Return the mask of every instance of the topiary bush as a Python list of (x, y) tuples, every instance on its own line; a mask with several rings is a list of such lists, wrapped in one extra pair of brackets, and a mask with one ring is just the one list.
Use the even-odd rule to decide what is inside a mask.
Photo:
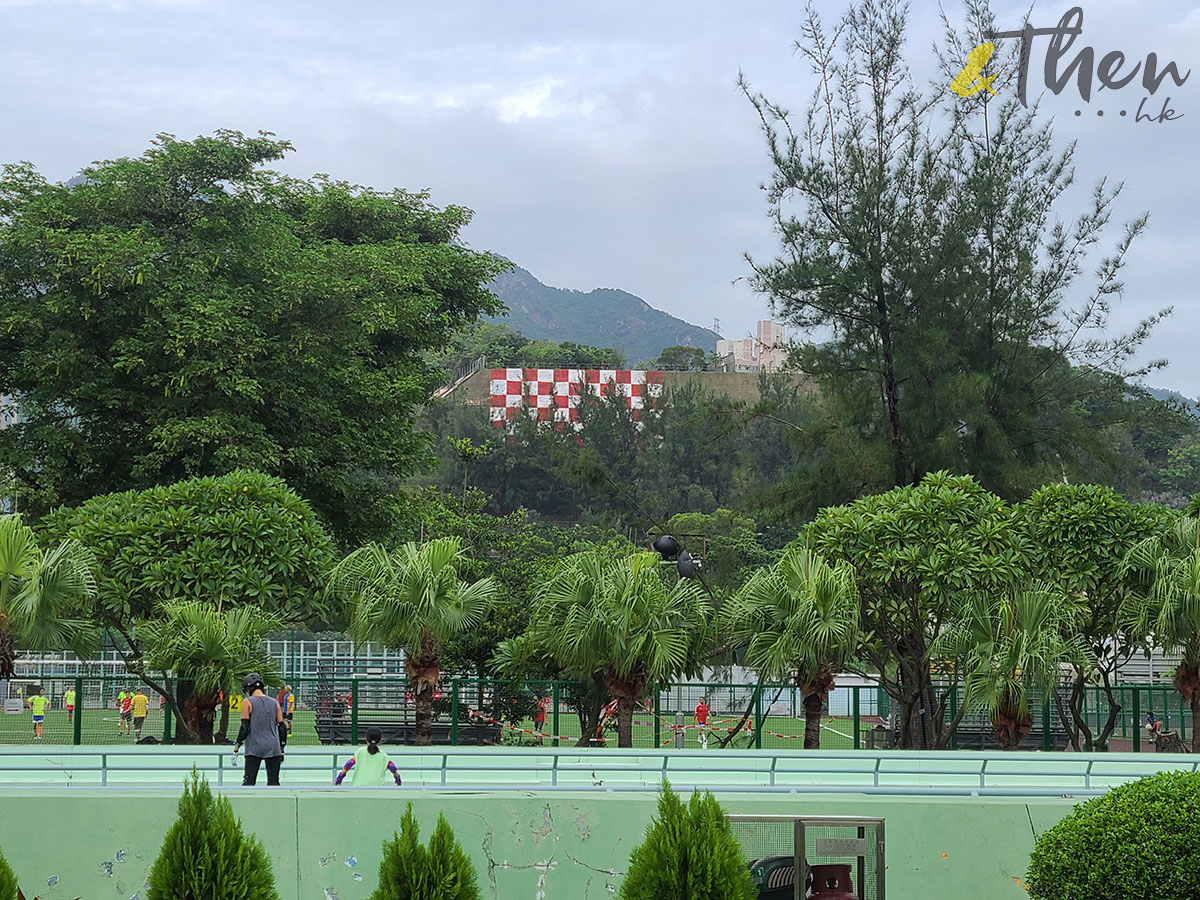
[(213, 794), (207, 782), (194, 771), (179, 802), (179, 817), (169, 830), (149, 876), (148, 900), (280, 900), (275, 888), (270, 858), (258, 840), (245, 834), (227, 798)]
[(1200, 774), (1164, 772), (1116, 788), (1106, 794), (1077, 806), (1073, 812), (1039, 837), (1031, 857), (1027, 888), (1033, 900), (1181, 900), (1200, 897)]
[(2, 851), (0, 851), (0, 900), (17, 900), (17, 881), (15, 876), (11, 869), (8, 865)]
[(658, 802), (658, 816), (647, 830), (645, 839), (631, 854), (629, 870), (619, 892), (620, 900), (756, 900), (758, 892), (724, 810), (712, 794), (695, 791), (686, 806), (665, 781)]
[(440, 814), (427, 848), (420, 843), (418, 826), (413, 816), (411, 801), (401, 819), (401, 831), (384, 843), (378, 887), (368, 900), (481, 900), (475, 870), (444, 817)]

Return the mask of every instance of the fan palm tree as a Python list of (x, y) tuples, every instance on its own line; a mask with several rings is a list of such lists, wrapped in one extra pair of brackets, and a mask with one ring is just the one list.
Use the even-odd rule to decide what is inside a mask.
[(442, 647), (448, 639), (479, 624), (499, 593), (491, 578), (467, 584), (458, 574), (467, 561), (459, 538), (442, 538), (422, 544), (408, 543), (391, 552), (376, 544), (366, 545), (343, 559), (331, 572), (329, 590), (347, 602), (350, 610), (350, 633), (356, 640), (377, 642), (404, 650), (406, 670), (412, 684), (415, 701), (415, 744), (425, 746), (431, 745), (433, 693), (441, 678)]
[(997, 742), (1004, 750), (1014, 750), (1033, 727), (1028, 695), (1031, 688), (1053, 691), (1065, 665), (1083, 666), (1085, 649), (1075, 633), (1082, 598), (1073, 599), (1052, 584), (1039, 582), (1009, 588), (996, 596), (975, 591), (965, 596), (954, 618), (930, 648), (935, 657), (953, 660), (964, 676), (964, 707), (987, 709)]
[(277, 621), (253, 607), (246, 606), (224, 611), (204, 601), (174, 601), (161, 606), (161, 617), (144, 623), (139, 630), (145, 669), (174, 673), (177, 678), (191, 683), (192, 691), (181, 710), (186, 729), (198, 743), (213, 743), (214, 710), (223, 697), (227, 699), (245, 675), (257, 671), (270, 684), (279, 682), (279, 672), (273, 660), (264, 648), (264, 640), (280, 626)]
[(493, 663), (511, 673), (532, 656), (545, 657), (582, 682), (601, 680), (611, 695), (617, 698), (618, 747), (631, 747), (634, 708), (650, 684), (697, 672), (711, 633), (711, 608), (698, 587), (689, 580), (667, 581), (661, 573), (658, 554), (642, 553), (615, 558), (596, 551), (585, 551), (563, 560), (535, 599), (528, 630), (517, 642), (504, 642), (498, 649)]
[(1200, 518), (1180, 517), (1165, 533), (1145, 539), (1129, 550), (1124, 566), (1140, 583), (1141, 589), (1127, 599), (1125, 617), (1132, 628), (1140, 635), (1151, 635), (1157, 644), (1168, 652), (1180, 654), (1180, 663), (1174, 675), (1174, 686), (1190, 706), (1192, 718), (1192, 752), (1200, 752)]
[(85, 655), (95, 641), (97, 630), (85, 617), (87, 605), (96, 593), (93, 555), (77, 541), (67, 540), (47, 553), (38, 547), (33, 530), (23, 524), (18, 514), (0, 516), (0, 679), (10, 679), (14, 673), (18, 645), (41, 650), (74, 649)]
[(839, 667), (857, 650), (859, 639), (859, 597), (852, 571), (847, 564), (829, 565), (820, 555), (804, 547), (789, 548), (774, 566), (756, 572), (722, 610), (723, 632), (733, 648), (745, 648), (745, 664), (757, 671), (760, 681), (794, 681), (801, 691), (805, 713), (804, 749), (820, 749), (820, 719)]

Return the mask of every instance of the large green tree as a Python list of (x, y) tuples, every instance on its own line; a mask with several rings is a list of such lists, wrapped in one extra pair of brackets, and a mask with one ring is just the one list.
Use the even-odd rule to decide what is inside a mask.
[(237, 471), (224, 476), (194, 479), (166, 486), (95, 497), (76, 508), (56, 510), (41, 523), (51, 539), (75, 539), (96, 556), (98, 590), (89, 617), (107, 631), (127, 667), (172, 704), (186, 730), (187, 719), (176, 702), (170, 683), (147, 666), (139, 628), (161, 617), (168, 602), (193, 601), (225, 609), (252, 606), (290, 625), (320, 624), (338, 615), (325, 601), (325, 578), (336, 560), (333, 544), (312, 508), (279, 479), (254, 472)]
[(1072, 180), (1072, 145), (1056, 152), (1049, 120), (1016, 101), (1009, 81), (1020, 42), (1003, 42), (986, 72), (999, 74), (999, 97), (983, 90), (966, 100), (945, 89), (992, 21), (985, 2), (969, 3), (965, 34), (948, 27), (945, 82), (928, 91), (915, 84), (904, 61), (908, 5), (900, 0), (854, 0), (832, 29), (809, 7), (796, 50), (815, 73), (816, 90), (805, 116), (795, 117), (743, 81), (743, 89), (759, 116), (773, 169), (766, 196), (781, 245), (776, 258), (753, 260), (753, 282), (786, 320), (816, 336), (796, 346), (792, 359), (818, 382), (827, 411), (806, 433), (806, 455), (822, 480), (837, 483), (844, 497), (918, 482), (925, 473), (942, 469), (974, 475), (989, 489), (1013, 500), (1053, 477), (1089, 473), (1114, 454), (1103, 425), (1123, 418), (1128, 392), (1126, 378), (1145, 371), (1131, 360), (1160, 316), (1152, 316), (1125, 334), (1105, 334), (1111, 302), (1121, 294), (1120, 269), (1146, 218), (1137, 218), (1114, 240), (1115, 249), (1097, 263), (1093, 287), (1080, 283), (1091, 256), (1106, 237), (1118, 189), (1102, 183), (1078, 216), (1061, 209)]
[(0, 432), (0, 469), (14, 471), (21, 500), (39, 512), (96, 495), (251, 467), (284, 478), (309, 499), (347, 545), (383, 533), (389, 493), (428, 456), (426, 437), (415, 430), (414, 412), (440, 377), (426, 351), (444, 345), (463, 324), (501, 307), (483, 286), (507, 264), (465, 248), (459, 236), (471, 213), (460, 207), (435, 208), (424, 193), (374, 190), (323, 177), (300, 181), (263, 168), (293, 148), (272, 136), (223, 131), (187, 142), (161, 134), (143, 156), (95, 163), (67, 184), (50, 183), (29, 164), (4, 166), (0, 180), (0, 393), (17, 397), (22, 421)]

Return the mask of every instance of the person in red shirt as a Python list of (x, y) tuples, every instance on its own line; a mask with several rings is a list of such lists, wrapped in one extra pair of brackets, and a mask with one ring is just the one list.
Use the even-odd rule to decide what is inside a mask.
[(547, 698), (534, 694), (536, 706), (534, 719), (535, 729), (537, 733), (537, 745), (543, 744), (543, 739), (542, 734), (545, 728), (547, 702)]
[(703, 749), (707, 749), (707, 730), (709, 711), (706, 698), (702, 697), (696, 707), (695, 712), (696, 723), (698, 727), (698, 741)]

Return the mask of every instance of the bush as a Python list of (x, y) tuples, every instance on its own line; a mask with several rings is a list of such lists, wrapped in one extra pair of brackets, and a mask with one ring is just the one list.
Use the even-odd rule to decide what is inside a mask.
[(427, 850), (419, 841), (419, 828), (413, 816), (410, 801), (401, 820), (401, 831), (383, 844), (383, 856), (380, 866), (379, 885), (369, 900), (481, 900), (475, 870), (444, 817), (440, 813)]
[(14, 874), (8, 865), (2, 852), (0, 852), (0, 900), (16, 900), (17, 896), (17, 882)]
[(1073, 812), (1038, 838), (1032, 855), (1028, 879), (1029, 895), (1036, 900), (1174, 900), (1200, 897), (1200, 774), (1165, 772), (1119, 787), (1105, 795), (1077, 806)]
[(168, 831), (159, 855), (150, 872), (147, 900), (236, 900), (278, 900), (269, 856), (256, 838), (244, 834), (227, 798), (213, 794), (207, 782), (194, 772), (179, 802), (179, 817)]
[(658, 803), (658, 816), (648, 829), (643, 843), (633, 850), (628, 873), (619, 892), (620, 900), (756, 900), (758, 893), (724, 811), (709, 791), (702, 796), (696, 790), (686, 806), (665, 782)]

